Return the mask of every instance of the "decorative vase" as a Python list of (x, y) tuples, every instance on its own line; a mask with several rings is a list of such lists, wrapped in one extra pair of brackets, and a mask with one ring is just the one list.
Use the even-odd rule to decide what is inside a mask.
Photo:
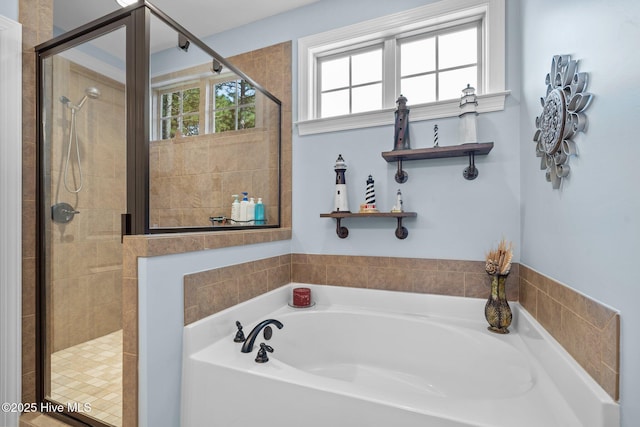
[(510, 326), (512, 319), (512, 313), (506, 298), (505, 283), (508, 275), (494, 274), (496, 275), (490, 275), (492, 279), (491, 284), (491, 292), (489, 297), (485, 306), (485, 317), (490, 326), (487, 328), (492, 332), (504, 334), (509, 333), (508, 327)]

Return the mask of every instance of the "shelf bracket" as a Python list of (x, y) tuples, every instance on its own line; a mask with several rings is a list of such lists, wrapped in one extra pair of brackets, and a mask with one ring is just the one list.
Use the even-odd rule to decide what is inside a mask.
[(395, 231), (395, 236), (399, 239), (403, 240), (404, 239), (408, 236), (408, 231), (406, 227), (402, 226), (402, 217), (397, 217), (397, 227)]
[(395, 181), (398, 183), (403, 183), (407, 182), (408, 178), (408, 173), (402, 169), (402, 158), (398, 158), (397, 163), (397, 171), (395, 175)]
[(341, 219), (343, 219), (339, 217), (335, 219), (337, 223), (336, 230), (336, 232), (339, 238), (344, 239), (344, 238), (348, 237), (349, 232), (347, 228), (341, 226)]
[(469, 158), (469, 166), (463, 170), (463, 177), (468, 180), (474, 180), (478, 175), (478, 170), (475, 166), (475, 151), (470, 151), (468, 152)]

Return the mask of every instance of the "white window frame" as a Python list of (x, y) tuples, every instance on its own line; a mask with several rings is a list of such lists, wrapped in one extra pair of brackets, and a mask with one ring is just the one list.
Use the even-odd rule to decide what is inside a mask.
[[(197, 115), (199, 119), (199, 131), (198, 135), (205, 133), (204, 123), (202, 120), (203, 115), (202, 108), (202, 99), (204, 95), (202, 85), (200, 80), (186, 80), (180, 84), (164, 86), (164, 87), (156, 89), (157, 115), (157, 135), (159, 140), (170, 140), (178, 137), (178, 135), (162, 139), (162, 131), (163, 121), (172, 118), (177, 118), (179, 123), (178, 130), (181, 137), (184, 136), (181, 131), (184, 117), (195, 116)], [(163, 95), (179, 92), (183, 96), (182, 93), (191, 89), (199, 89), (200, 93), (200, 99), (198, 112), (183, 113), (183, 98), (180, 101), (180, 112), (176, 115), (162, 116), (162, 99)]]
[[(298, 119), (297, 124), (299, 135), (313, 134), (393, 124), (395, 106), (391, 106), (390, 101), (398, 96), (394, 87), (388, 88), (383, 95), (383, 102), (387, 107), (380, 110), (325, 118), (317, 118), (317, 58), (330, 51), (348, 50), (369, 45), (383, 40), (389, 52), (395, 52), (395, 37), (429, 29), (442, 28), (478, 19), (482, 20), (481, 27), (484, 49), (478, 61), (484, 68), (482, 86), (485, 92), (478, 96), (478, 113), (504, 110), (505, 97), (510, 93), (505, 88), (505, 0), (444, 0), (432, 4), (323, 33), (298, 39)], [(455, 99), (416, 105), (409, 103), (412, 121), (428, 120), (446, 117), (454, 117), (460, 114), (459, 100)], [(385, 59), (383, 73), (385, 77), (395, 81), (397, 72), (395, 58)]]

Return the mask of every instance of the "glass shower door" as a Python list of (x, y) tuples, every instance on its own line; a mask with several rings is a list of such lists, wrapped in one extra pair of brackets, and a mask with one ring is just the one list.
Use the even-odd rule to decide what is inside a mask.
[(43, 59), (43, 139), (41, 172), (44, 233), (44, 276), (45, 347), (43, 356), (45, 399), (86, 422), (96, 425), (122, 425), (122, 267), (121, 214), (126, 213), (127, 169), (126, 154), (125, 65), (126, 31), (124, 27), (118, 27), (95, 37), (83, 37), (85, 41)]

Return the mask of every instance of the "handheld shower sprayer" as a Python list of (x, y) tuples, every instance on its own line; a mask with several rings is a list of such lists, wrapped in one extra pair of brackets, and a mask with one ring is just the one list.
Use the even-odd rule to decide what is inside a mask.
[[(64, 104), (71, 109), (71, 118), (69, 130), (69, 137), (67, 149), (67, 154), (64, 169), (64, 185), (66, 190), (71, 193), (79, 193), (83, 186), (83, 177), (78, 139), (76, 124), (76, 114), (83, 106), (88, 98), (97, 99), (102, 95), (99, 89), (95, 87), (89, 87), (85, 89), (85, 94), (78, 104), (74, 105), (69, 98), (63, 95), (59, 97), (60, 102)], [(71, 154), (71, 150), (74, 143), (79, 174), (79, 185), (71, 190), (68, 180), (68, 172)]]
[(87, 87), (85, 90), (85, 94), (76, 106), (71, 102), (69, 98), (63, 95), (59, 97), (60, 102), (64, 104), (68, 107), (75, 111), (80, 110), (85, 103), (87, 99), (91, 98), (92, 99), (97, 99), (102, 95), (99, 89), (95, 87)]

